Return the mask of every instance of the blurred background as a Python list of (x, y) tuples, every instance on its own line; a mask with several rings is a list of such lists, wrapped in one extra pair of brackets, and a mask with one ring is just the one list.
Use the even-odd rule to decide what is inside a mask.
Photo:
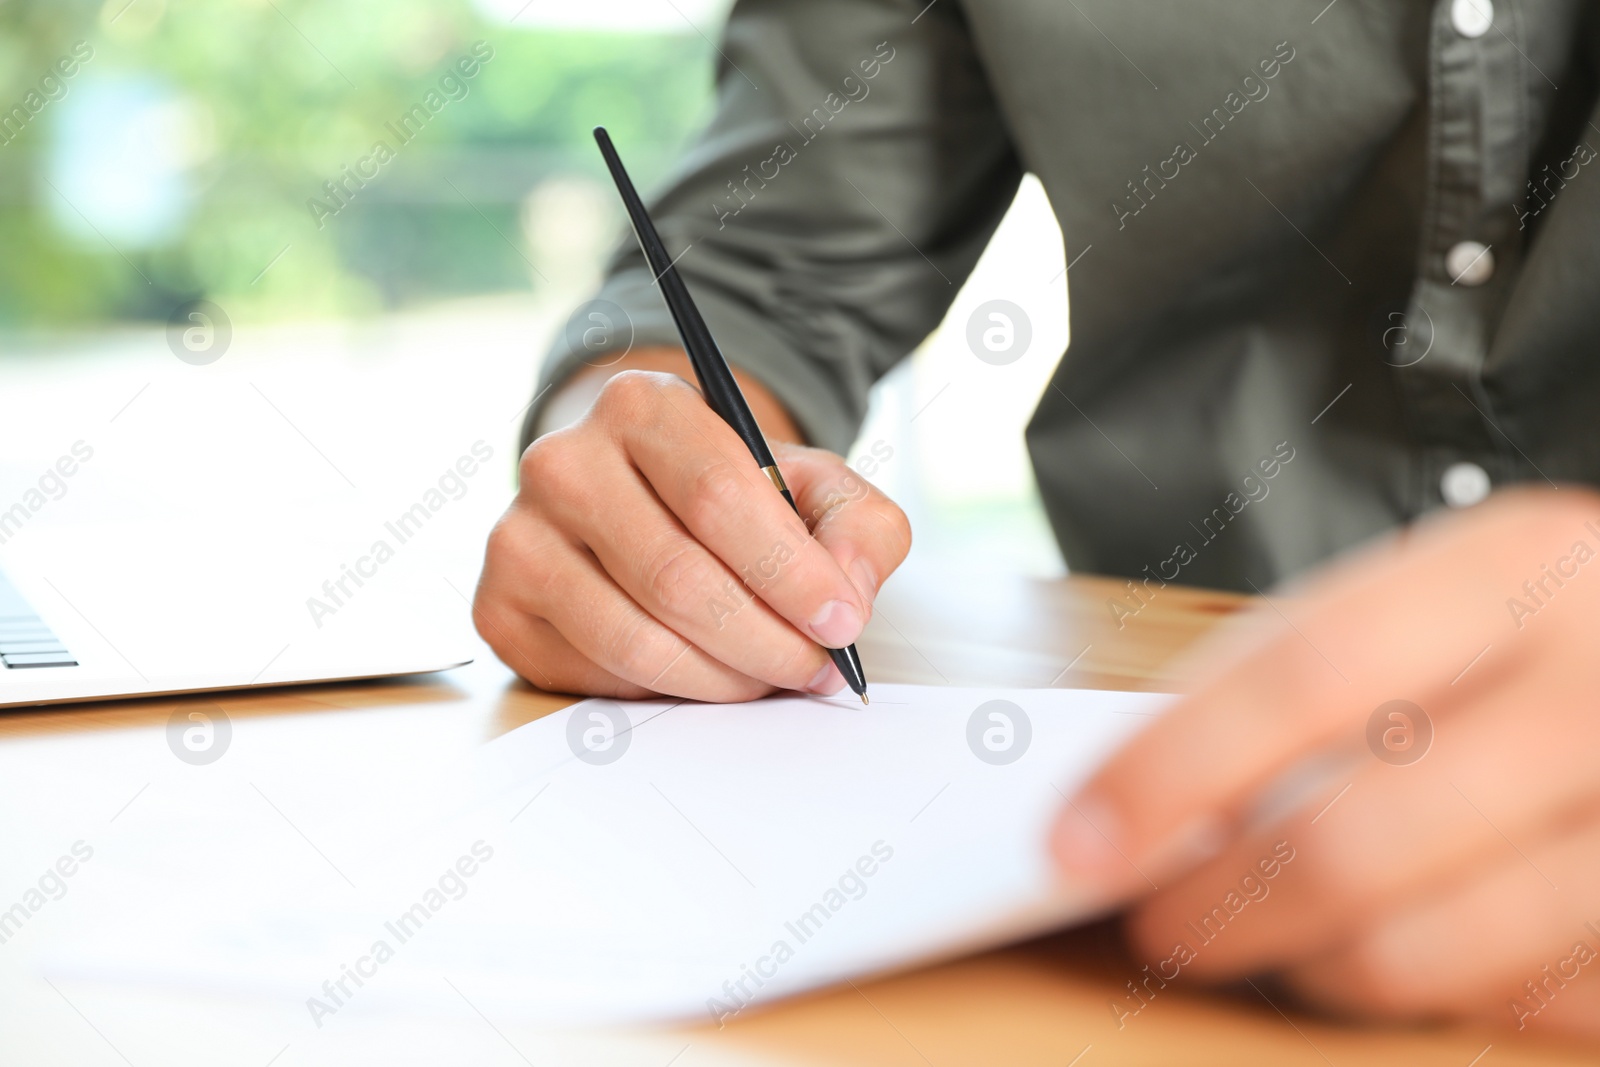
[[(715, 41), (729, 6), (721, 0), (16, 0), (0, 7), (0, 467), (20, 487), (77, 437), (107, 444), (80, 495), (136, 512), (229, 497), (242, 509), (276, 493), (324, 503), (358, 492), (377, 501), (405, 500), (478, 437), (496, 448), (495, 486), (459, 535), (470, 542), (512, 491), (516, 427), (547, 343), (596, 283), (603, 259), (625, 230), (589, 131), (608, 125), (641, 187), (652, 186), (709, 114)], [(856, 451), (891, 455), (870, 473), (912, 513), (922, 560), (953, 558), (1043, 576), (1062, 572), (1026, 463), (1021, 429), (1067, 341), (1065, 258), (1043, 191), (1030, 179), (943, 328), (880, 387)], [(978, 304), (997, 297), (1020, 304), (1032, 322), (1032, 344), (1021, 358), (999, 367), (976, 359), (966, 343), (966, 323)], [(184, 478), (150, 477), (151, 458), (184, 453)], [(184, 336), (217, 353), (209, 363), (181, 358)], [(189, 316), (195, 300), (209, 301), (203, 322)]]

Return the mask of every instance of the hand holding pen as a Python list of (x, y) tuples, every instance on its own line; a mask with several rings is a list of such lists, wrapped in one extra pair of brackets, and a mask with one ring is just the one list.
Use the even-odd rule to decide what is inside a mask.
[[(623, 200), (641, 246), (673, 318), (708, 406), (736, 432), (762, 472), (798, 516), (799, 509), (732, 373), (665, 248), (605, 129), (597, 126), (594, 135)], [(832, 648), (826, 639), (820, 641), (849, 688), (867, 704), (866, 681), (854, 643)]]
[[(770, 450), (801, 515), (816, 525), (810, 534), (737, 434), (689, 384), (696, 375), (684, 352), (660, 347), (634, 350), (619, 360), (605, 356), (557, 388), (559, 415), (523, 456), (519, 494), (492, 534), (474, 606), (476, 628), (502, 659), (532, 684), (548, 690), (630, 698), (666, 694), (710, 701), (746, 701), (781, 688), (832, 694), (846, 685), (825, 648), (840, 649), (855, 642), (881, 584), (906, 558), (911, 534), (902, 511), (833, 452), (773, 441)], [(784, 434), (788, 417), (758, 382), (744, 378), (743, 392), (771, 432)]]

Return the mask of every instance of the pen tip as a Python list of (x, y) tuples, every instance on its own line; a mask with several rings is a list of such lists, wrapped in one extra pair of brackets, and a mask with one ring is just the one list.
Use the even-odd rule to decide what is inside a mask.
[(864, 692), (860, 694), (863, 705), (869, 705), (870, 703), (866, 693)]

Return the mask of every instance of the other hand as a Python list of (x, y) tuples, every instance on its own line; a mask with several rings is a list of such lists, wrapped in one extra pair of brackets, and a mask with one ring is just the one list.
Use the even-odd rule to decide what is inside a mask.
[[(1218, 980), (1275, 971), (1316, 1004), (1355, 1015), (1391, 1019), (1471, 1017), (1518, 1029), (1541, 1028), (1600, 1035), (1600, 496), (1570, 489), (1509, 491), (1468, 512), (1432, 521), (1334, 568), (1296, 596), (1278, 596), (1201, 652), (1192, 693), (1112, 759), (1057, 822), (1053, 847), (1068, 877), (1120, 893), (1160, 885), (1130, 916), (1131, 938), (1160, 973)], [(1351, 762), (1295, 813), (1269, 826), (1249, 826), (1246, 814), (1264, 789), (1294, 766), (1317, 754)]]

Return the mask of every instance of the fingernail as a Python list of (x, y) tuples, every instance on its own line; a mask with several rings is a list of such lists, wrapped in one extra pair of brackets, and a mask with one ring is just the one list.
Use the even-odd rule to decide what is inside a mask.
[(843, 689), (845, 685), (845, 681), (831, 662), (821, 668), (806, 687), (807, 691), (823, 695), (832, 695)]
[(877, 593), (878, 587), (878, 577), (875, 569), (866, 558), (860, 557), (850, 564), (849, 571), (864, 600), (870, 603)]
[(1181, 827), (1160, 845), (1148, 852), (1152, 865), (1182, 869), (1197, 865), (1219, 854), (1228, 840), (1228, 833), (1221, 820), (1211, 815), (1204, 815), (1195, 818)]
[(1119, 817), (1109, 805), (1095, 797), (1081, 797), (1071, 802), (1056, 825), (1052, 841), (1053, 850), (1061, 867), (1068, 875), (1093, 885), (1112, 882), (1126, 865), (1121, 852), (1123, 831)]
[(810, 629), (819, 642), (830, 648), (843, 648), (854, 642), (863, 628), (863, 622), (859, 613), (853, 605), (840, 600), (830, 600), (810, 620)]

